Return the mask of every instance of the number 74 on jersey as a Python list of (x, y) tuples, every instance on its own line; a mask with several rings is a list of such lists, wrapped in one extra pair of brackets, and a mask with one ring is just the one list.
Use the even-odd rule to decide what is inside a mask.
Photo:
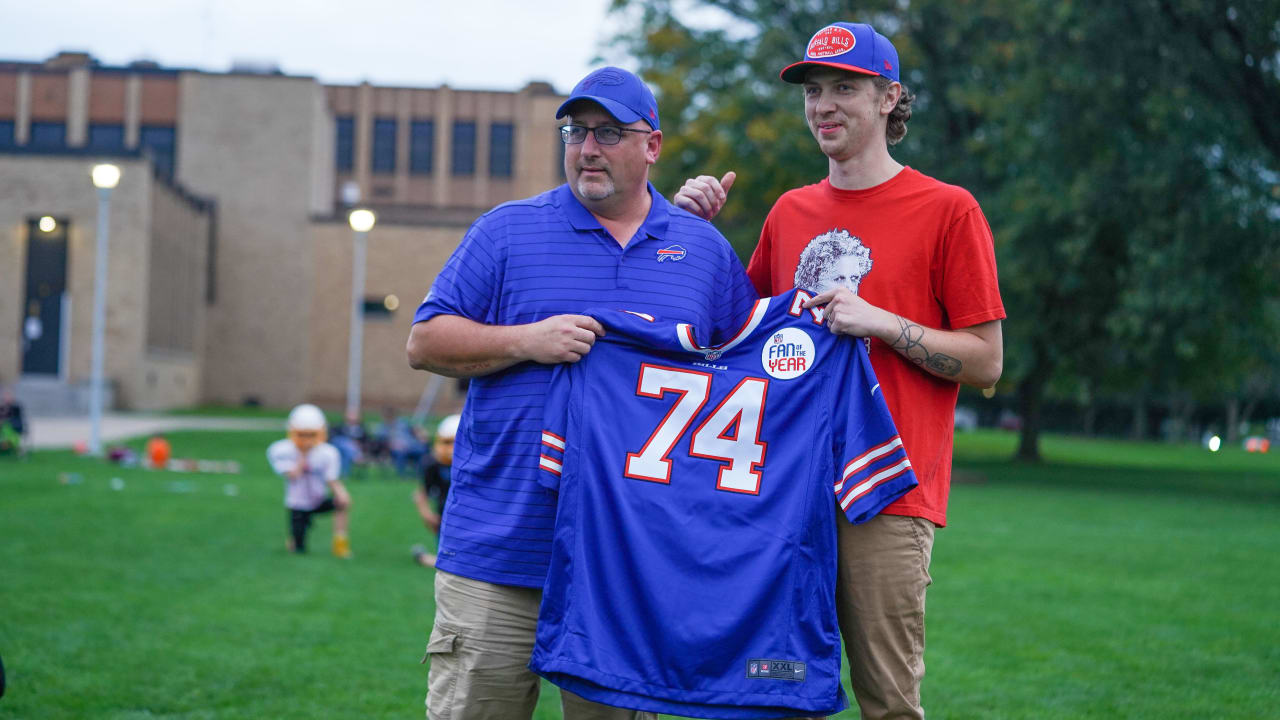
[[(720, 462), (716, 485), (719, 490), (758, 495), (767, 445), (758, 437), (769, 384), (765, 378), (747, 377), (740, 381), (694, 430), (689, 445), (689, 456)], [(660, 483), (670, 483), (672, 464), (670, 454), (701, 412), (711, 395), (712, 375), (708, 373), (647, 363), (642, 363), (635, 393), (642, 397), (662, 399), (669, 393), (677, 396), (676, 401), (638, 452), (628, 452), (624, 473), (626, 477)]]

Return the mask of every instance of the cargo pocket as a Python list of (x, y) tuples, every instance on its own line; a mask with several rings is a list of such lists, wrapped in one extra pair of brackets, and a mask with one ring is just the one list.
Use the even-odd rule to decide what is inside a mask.
[(433, 720), (447, 720), (453, 716), (453, 709), (460, 670), (457, 650), (461, 641), (458, 631), (448, 626), (437, 623), (432, 630), (421, 663), (430, 662), (428, 678), (427, 717)]

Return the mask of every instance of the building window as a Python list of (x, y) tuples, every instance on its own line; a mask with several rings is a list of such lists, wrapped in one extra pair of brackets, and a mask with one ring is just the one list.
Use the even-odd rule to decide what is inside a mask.
[(452, 167), (452, 174), (456, 176), (471, 176), (475, 174), (476, 136), (476, 124), (472, 121), (458, 121), (453, 124), (453, 133), (451, 149)]
[(6, 148), (13, 147), (15, 143), (15, 122), (8, 120), (0, 120), (0, 148)]
[(366, 321), (390, 320), (393, 311), (398, 305), (398, 300), (394, 303), (390, 302), (395, 296), (390, 295), (385, 297), (374, 297), (366, 296), (363, 301), (363, 316)]
[(66, 131), (65, 123), (45, 122), (32, 122), (30, 126), (30, 137), (28, 146), (34, 149), (45, 150), (61, 150), (66, 148)]
[(506, 123), (491, 124), (490, 133), (489, 172), (492, 177), (512, 177), (513, 161), (513, 150), (514, 128), (512, 124)]
[(139, 145), (146, 150), (151, 158), (157, 173), (163, 177), (172, 179), (174, 175), (176, 151), (176, 135), (175, 128), (171, 126), (149, 126), (143, 125), (140, 130)]
[(411, 122), (410, 174), (426, 175), (431, 174), (433, 167), (434, 135), (434, 123), (430, 119)]
[(372, 169), (373, 173), (391, 173), (395, 172), (396, 146), (396, 120), (392, 118), (374, 119), (373, 134)]
[(335, 167), (338, 172), (351, 172), (354, 167), (354, 117), (348, 116), (336, 117), (336, 132)]
[(87, 149), (93, 152), (119, 152), (125, 149), (124, 125), (112, 124), (91, 124), (88, 128), (88, 138)]

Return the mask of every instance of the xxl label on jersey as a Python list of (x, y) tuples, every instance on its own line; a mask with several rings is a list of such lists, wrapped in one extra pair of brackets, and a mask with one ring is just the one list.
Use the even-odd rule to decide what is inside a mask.
[[(766, 445), (759, 440), (760, 425), (769, 381), (762, 378), (746, 377), (738, 384), (694, 431), (689, 448), (690, 456), (722, 462), (717, 479), (717, 489), (758, 495)], [(711, 393), (712, 376), (707, 373), (645, 363), (640, 368), (636, 392), (638, 396), (662, 400), (669, 393), (677, 396), (675, 402), (638, 452), (628, 452), (624, 474), (630, 478), (665, 483), (670, 483), (671, 462), (668, 456), (705, 405)]]

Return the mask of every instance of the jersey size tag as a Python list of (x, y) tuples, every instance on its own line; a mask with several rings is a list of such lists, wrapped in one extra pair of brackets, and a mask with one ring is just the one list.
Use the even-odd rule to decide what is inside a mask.
[(805, 680), (806, 666), (804, 662), (766, 659), (752, 659), (747, 662), (747, 678), (754, 678), (787, 680), (801, 682)]

